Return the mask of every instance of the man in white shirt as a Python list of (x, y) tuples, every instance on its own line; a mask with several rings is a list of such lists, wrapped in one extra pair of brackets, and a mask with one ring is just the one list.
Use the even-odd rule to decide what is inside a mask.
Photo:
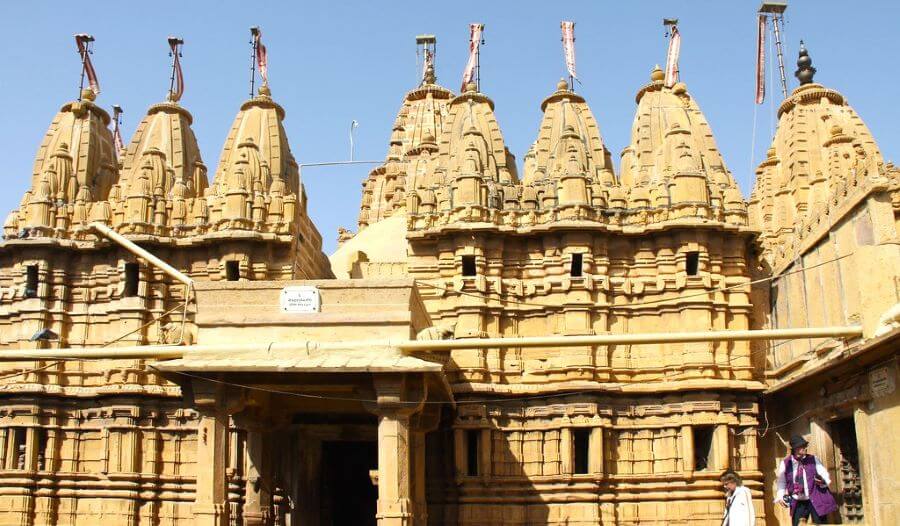
[(802, 436), (794, 435), (790, 440), (791, 454), (780, 462), (776, 471), (777, 494), (775, 502), (785, 508), (790, 508), (793, 526), (797, 526), (802, 518), (810, 517), (815, 524), (822, 524), (826, 516), (837, 509), (836, 503), (828, 488), (831, 481), (828, 471), (818, 458), (808, 453), (808, 443)]

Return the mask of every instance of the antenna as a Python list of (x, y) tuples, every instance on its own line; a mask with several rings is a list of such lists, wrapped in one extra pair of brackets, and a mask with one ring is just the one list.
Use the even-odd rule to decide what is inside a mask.
[(250, 79), (250, 98), (253, 98), (254, 94), (257, 50), (258, 41), (257, 36), (260, 32), (259, 26), (251, 26), (250, 31), (252, 36), (250, 44), (251, 44)]
[(418, 67), (419, 56), (422, 55), (422, 61), (420, 85), (435, 82), (434, 78), (429, 80), (427, 77), (429, 66), (431, 66), (433, 74), (434, 63), (436, 54), (436, 37), (432, 34), (424, 34), (416, 36), (417, 54), (417, 65)]
[(763, 2), (759, 9), (759, 13), (768, 16), (772, 19), (776, 48), (776, 52), (778, 60), (782, 92), (785, 99), (787, 96), (787, 92), (782, 43), (781, 40), (781, 27), (784, 23), (783, 19), (783, 15), (787, 7), (787, 2), (782, 2), (775, 1), (771, 2)]
[(354, 161), (354, 134), (356, 129), (360, 125), (355, 119), (351, 122), (349, 134), (350, 142), (350, 162)]

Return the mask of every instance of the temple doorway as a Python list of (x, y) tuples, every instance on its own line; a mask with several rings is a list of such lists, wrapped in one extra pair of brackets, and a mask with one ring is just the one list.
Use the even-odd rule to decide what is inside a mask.
[(341, 526), (345, 525), (376, 526), (376, 517), (378, 492), (369, 472), (377, 469), (378, 454), (376, 441), (322, 441), (321, 509), (320, 516), (322, 526)]

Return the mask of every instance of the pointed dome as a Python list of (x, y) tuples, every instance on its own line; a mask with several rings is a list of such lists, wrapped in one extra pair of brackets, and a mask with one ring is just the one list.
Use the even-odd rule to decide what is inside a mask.
[(191, 128), (192, 116), (187, 110), (173, 102), (164, 102), (150, 107), (146, 115), (137, 128), (127, 149), (122, 163), (123, 167), (119, 185), (126, 193), (131, 183), (135, 180), (144, 160), (149, 157), (158, 158), (165, 169), (159, 172), (165, 178), (161, 185), (165, 195), (170, 195), (176, 181), (182, 181), (185, 186), (185, 197), (202, 196), (207, 186), (206, 168), (202, 160), (195, 136)]
[(469, 84), (465, 92), (453, 99), (440, 143), (441, 162), (451, 179), (465, 169), (470, 152), (477, 152), (477, 165), (480, 173), (485, 179), (498, 183), (518, 183), (514, 162), (512, 163), (495, 115), (493, 101), (485, 95), (477, 91), (474, 84)]
[(16, 227), (20, 229), (31, 229), (31, 235), (51, 235), (69, 238), (68, 228), (73, 225), (73, 208), (64, 206), (74, 204), (79, 197), (85, 209), (90, 208), (92, 202), (105, 200), (118, 176), (113, 137), (108, 127), (111, 121), (108, 113), (93, 102), (94, 96), (93, 91), (85, 90), (82, 100), (65, 104), (54, 118), (38, 150), (33, 167), (31, 188), (26, 194), (21, 207), (17, 212)]
[[(633, 124), (630, 144), (622, 152), (620, 181), (623, 187), (630, 194), (635, 187), (649, 187), (651, 194), (656, 193), (656, 204), (667, 202), (674, 208), (691, 208), (684, 213), (741, 224), (745, 222), (746, 209), (743, 203), (732, 209), (723, 209), (722, 195), (729, 193), (729, 203), (735, 205), (733, 197), (737, 186), (717, 147), (709, 124), (696, 102), (689, 94), (684, 83), (680, 82), (670, 88), (665, 86), (657, 66), (651, 75), (651, 82), (639, 90), (636, 97), (638, 106)], [(643, 189), (638, 191), (640, 201), (645, 203), (647, 193)], [(669, 218), (679, 217), (682, 213), (677, 211), (674, 216), (670, 213)]]
[(524, 187), (537, 186), (536, 190), (527, 192), (529, 207), (535, 203), (542, 209), (541, 202), (536, 196), (557, 195), (559, 201), (545, 201), (549, 206), (571, 204), (590, 205), (594, 200), (591, 194), (602, 194), (601, 188), (616, 184), (610, 154), (603, 142), (598, 124), (584, 98), (570, 90), (564, 78), (557, 85), (557, 90), (544, 100), (541, 106), (543, 115), (537, 138), (526, 156), (523, 183)]
[(209, 221), (216, 230), (240, 230), (273, 231), (284, 235), (298, 229), (298, 221), (306, 222), (305, 209), (305, 195), (299, 180), (299, 168), (292, 154), (282, 122), (285, 115), (284, 109), (271, 98), (268, 86), (262, 85), (257, 96), (243, 103), (226, 139), (212, 186), (209, 190)]
[(363, 187), (363, 193), (358, 223), (360, 229), (391, 216), (405, 207), (407, 187), (416, 188), (430, 185), (438, 150), (437, 139), (443, 129), (453, 95), (451, 91), (437, 84), (431, 68), (422, 85), (406, 93), (396, 118), (385, 163), (371, 171)]
[(206, 167), (202, 161), (196, 139), (190, 127), (192, 120), (190, 113), (175, 102), (170, 101), (151, 106), (144, 118), (138, 126), (121, 162), (122, 170), (119, 182), (114, 188), (110, 198), (113, 203), (112, 222), (120, 232), (162, 235), (171, 235), (173, 231), (177, 234), (188, 234), (185, 223), (192, 223), (189, 211), (194, 208), (194, 198), (202, 198), (207, 186)]
[(753, 226), (763, 231), (763, 246), (781, 243), (817, 210), (823, 209), (832, 197), (848, 186), (859, 185), (884, 176), (886, 172), (880, 150), (867, 126), (841, 94), (812, 81), (814, 69), (806, 47), (800, 50), (797, 76), (804, 81), (780, 106), (778, 112), (779, 124), (767, 157), (756, 170), (756, 180), (750, 203)]
[(299, 190), (299, 174), (297, 164), (292, 154), (282, 122), (285, 116), (285, 110), (271, 98), (268, 87), (262, 85), (259, 89), (259, 95), (243, 103), (232, 125), (223, 147), (213, 183), (219, 193), (226, 190), (234, 177), (235, 171), (243, 168), (248, 190), (252, 190), (253, 182), (260, 183), (268, 190), (272, 179), (279, 178), (284, 182), (288, 191), (296, 194)]

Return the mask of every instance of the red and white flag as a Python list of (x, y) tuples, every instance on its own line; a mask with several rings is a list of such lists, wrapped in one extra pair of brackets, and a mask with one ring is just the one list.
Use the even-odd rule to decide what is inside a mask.
[(482, 40), (482, 36), (485, 24), (473, 23), (470, 26), (470, 44), (469, 57), (463, 74), (462, 81), (461, 91), (465, 91), (467, 84), (471, 83), (474, 77), (476, 68), (478, 64), (480, 45)]
[(79, 54), (82, 58), (83, 70), (88, 79), (90, 88), (94, 92), (95, 96), (100, 94), (100, 85), (90, 57), (90, 43), (94, 41), (93, 36), (86, 34), (76, 34), (75, 38)]
[(756, 68), (756, 96), (755, 100), (756, 104), (763, 104), (765, 97), (765, 51), (767, 28), (767, 18), (765, 14), (760, 13), (758, 19), (757, 53)]
[(672, 87), (679, 79), (678, 58), (679, 60), (681, 38), (677, 26), (671, 26), (671, 38), (667, 53), (665, 73), (665, 87)]
[(575, 23), (571, 21), (561, 21), (562, 39), (566, 66), (569, 74), (573, 79), (577, 79), (576, 69), (575, 46), (575, 40), (574, 31)]
[(174, 58), (173, 64), (174, 72), (174, 84), (171, 91), (171, 96), (173, 101), (177, 101), (180, 100), (184, 92), (184, 80), (182, 68), (180, 61), (180, 47), (183, 43), (183, 40), (173, 37), (169, 37), (168, 41), (170, 46), (171, 52)]
[(256, 61), (260, 75), (263, 80), (264, 85), (268, 85), (267, 66), (267, 50), (261, 39), (262, 34), (261, 30), (257, 30), (254, 34), (254, 45), (256, 52)]

